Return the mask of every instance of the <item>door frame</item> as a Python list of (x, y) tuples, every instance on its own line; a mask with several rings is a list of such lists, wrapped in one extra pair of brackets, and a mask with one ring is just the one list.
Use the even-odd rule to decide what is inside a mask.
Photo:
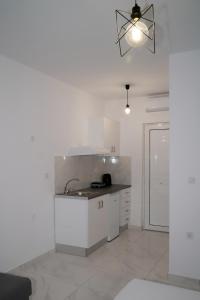
[[(169, 227), (163, 226), (153, 226), (149, 225), (147, 229), (145, 225), (146, 207), (146, 203), (145, 199), (146, 193), (145, 171), (145, 154), (146, 156), (145, 149), (145, 133), (147, 126), (155, 126), (159, 129), (163, 128), (165, 129), (168, 127), (170, 130), (170, 123), (168, 122), (155, 122), (151, 123), (143, 123), (143, 152), (142, 171), (142, 229), (144, 230), (148, 230), (165, 232), (169, 232)], [(148, 197), (150, 197), (149, 190), (148, 192)]]

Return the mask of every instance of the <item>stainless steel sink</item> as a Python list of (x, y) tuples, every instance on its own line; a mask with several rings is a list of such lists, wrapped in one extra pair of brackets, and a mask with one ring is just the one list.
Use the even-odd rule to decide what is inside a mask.
[(85, 196), (86, 197), (92, 195), (92, 192), (88, 191), (75, 191), (73, 192), (74, 191), (68, 193), (71, 194), (79, 196)]
[(90, 191), (69, 191), (71, 192), (63, 193), (58, 193), (55, 195), (64, 196), (72, 196), (76, 197), (74, 196), (83, 197), (89, 197), (93, 195), (94, 194), (95, 194), (94, 192)]

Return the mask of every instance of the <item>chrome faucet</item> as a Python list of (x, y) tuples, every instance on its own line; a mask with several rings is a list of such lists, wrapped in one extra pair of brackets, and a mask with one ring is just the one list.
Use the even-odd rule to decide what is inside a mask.
[(70, 189), (68, 189), (68, 185), (73, 181), (80, 181), (80, 179), (78, 178), (73, 178), (69, 180), (68, 180), (65, 186), (64, 190), (64, 194), (68, 193), (69, 191), (70, 193)]

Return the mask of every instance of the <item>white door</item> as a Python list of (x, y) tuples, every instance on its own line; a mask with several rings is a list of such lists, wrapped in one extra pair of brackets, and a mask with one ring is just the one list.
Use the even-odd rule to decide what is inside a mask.
[(145, 165), (144, 176), (145, 174), (144, 187), (145, 192), (144, 195), (145, 200), (144, 207), (144, 229), (154, 230), (161, 231), (169, 232), (169, 124), (165, 123), (160, 123), (156, 124), (145, 124)]

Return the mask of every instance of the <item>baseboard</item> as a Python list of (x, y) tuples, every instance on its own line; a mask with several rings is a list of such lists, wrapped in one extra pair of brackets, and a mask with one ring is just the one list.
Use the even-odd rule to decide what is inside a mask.
[(119, 231), (119, 233), (121, 233), (126, 230), (128, 229), (128, 224), (123, 225), (125, 226), (120, 226)]
[(59, 252), (68, 254), (72, 255), (85, 257), (92, 253), (93, 252), (106, 243), (107, 239), (108, 238), (105, 238), (103, 239), (94, 245), (89, 248), (86, 248), (74, 246), (61, 244), (56, 244), (56, 251)]
[(37, 263), (38, 262), (42, 259), (44, 258), (42, 257), (49, 255), (53, 253), (55, 253), (55, 249), (53, 249), (40, 255), (22, 264), (17, 266), (17, 267), (11, 269), (6, 273), (10, 273), (15, 272), (20, 269), (22, 268), (31, 266), (33, 263)]
[(168, 273), (168, 281), (169, 283), (174, 285), (179, 286), (186, 288), (195, 290), (200, 291), (200, 280), (186, 277), (172, 274)]
[(142, 231), (144, 229), (140, 226), (132, 225), (128, 224), (128, 229), (133, 229), (138, 231)]

